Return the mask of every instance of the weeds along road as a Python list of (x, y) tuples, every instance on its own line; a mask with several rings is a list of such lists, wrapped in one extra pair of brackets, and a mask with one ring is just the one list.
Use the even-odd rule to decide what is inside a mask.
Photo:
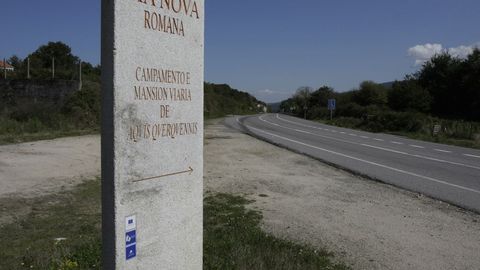
[(430, 196), (480, 213), (480, 151), (471, 149), (408, 139), (390, 135), (372, 133), (330, 126), (281, 114), (265, 114), (261, 115), (242, 117), (231, 117), (226, 120), (228, 125), (240, 129), (274, 144), (305, 154), (370, 178)]

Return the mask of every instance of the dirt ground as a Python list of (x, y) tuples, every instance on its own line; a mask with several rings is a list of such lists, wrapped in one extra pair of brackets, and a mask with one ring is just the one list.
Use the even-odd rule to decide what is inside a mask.
[(20, 220), (34, 208), (36, 203), (41, 196), (53, 194), (60, 191), (72, 188), (80, 183), (85, 179), (91, 179), (100, 176), (100, 136), (83, 136), (81, 137), (71, 137), (18, 144), (4, 145), (0, 146), (0, 225)]
[(324, 164), (315, 160), (271, 145), (225, 127), (217, 123), (206, 128), (205, 165), (205, 187), (206, 191), (241, 193), (256, 201), (254, 206), (262, 211), (264, 216), (264, 228), (275, 235), (329, 249), (355, 269), (449, 269), (480, 269), (480, 216), (447, 204), (390, 186), (361, 178)]
[(68, 137), (59, 139), (0, 146), (0, 197), (12, 196), (31, 197), (42, 195), (46, 193), (59, 191), (63, 189), (69, 188), (80, 183), (82, 179), (92, 178), (100, 175), (100, 136), (82, 136), (80, 137)]
[[(205, 191), (243, 194), (256, 201), (252, 206), (262, 211), (264, 216), (264, 229), (277, 236), (310, 244), (317, 247), (332, 250), (340, 260), (352, 265), (353, 269), (480, 269), (480, 216), (422, 196), (355, 176), (312, 159), (271, 145), (225, 127), (218, 119), (207, 125), (205, 137)], [(28, 207), (18, 211), (18, 206), (7, 206), (29, 198), (70, 188), (83, 180), (100, 175), (100, 136), (84, 136), (14, 145), (0, 146), (0, 196), (1, 212), (0, 223), (11, 221), (10, 216), (28, 212)]]

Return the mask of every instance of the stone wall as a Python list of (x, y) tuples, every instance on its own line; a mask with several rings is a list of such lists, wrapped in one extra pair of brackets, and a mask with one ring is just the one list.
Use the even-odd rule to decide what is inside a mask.
[(8, 99), (17, 102), (27, 101), (52, 103), (60, 105), (64, 103), (67, 96), (79, 90), (79, 81), (59, 80), (6, 80), (0, 79), (0, 99)]

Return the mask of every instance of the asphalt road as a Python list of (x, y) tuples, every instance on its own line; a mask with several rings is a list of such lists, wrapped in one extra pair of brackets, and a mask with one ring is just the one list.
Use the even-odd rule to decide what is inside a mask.
[(360, 174), (406, 189), (417, 192), (472, 210), (480, 213), (480, 151), (472, 149), (413, 140), (391, 135), (366, 132), (330, 126), (281, 114), (266, 114), (257, 116), (239, 117), (231, 117), (226, 120), (230, 126), (243, 130), (270, 142), (313, 157)]

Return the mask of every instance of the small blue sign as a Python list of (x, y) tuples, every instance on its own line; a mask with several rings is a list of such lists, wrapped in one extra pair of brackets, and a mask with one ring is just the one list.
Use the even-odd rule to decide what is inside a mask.
[(132, 259), (136, 257), (136, 244), (132, 244), (134, 245), (127, 246), (126, 249), (126, 260), (128, 260)]
[(128, 246), (132, 244), (136, 243), (136, 231), (134, 230), (135, 231), (126, 232), (126, 246)]
[(328, 102), (328, 109), (331, 110), (335, 110), (336, 108), (336, 100), (334, 99), (329, 99)]

